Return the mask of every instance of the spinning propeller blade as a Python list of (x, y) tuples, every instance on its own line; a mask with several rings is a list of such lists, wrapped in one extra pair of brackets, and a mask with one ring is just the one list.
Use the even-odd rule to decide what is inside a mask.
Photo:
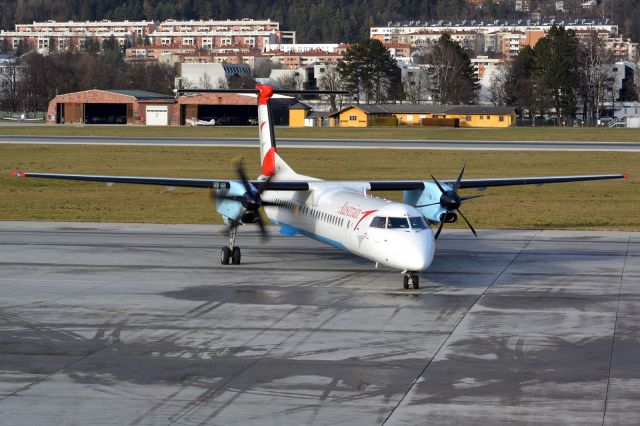
[(437, 179), (431, 174), (433, 180), (441, 192), (440, 200), (435, 203), (414, 206), (420, 208), (440, 204), (446, 211), (442, 216), (439, 226), (435, 235), (434, 239), (438, 238), (447, 219), (447, 215), (456, 211), (462, 218), (477, 239), (477, 233), (471, 224), (461, 211), (459, 208), (463, 201), (481, 197), (485, 195), (464, 196), (462, 197), (458, 195), (457, 190), (459, 189), (466, 167), (466, 162), (465, 162), (456, 180), (452, 185), (452, 189), (448, 191), (445, 190)]

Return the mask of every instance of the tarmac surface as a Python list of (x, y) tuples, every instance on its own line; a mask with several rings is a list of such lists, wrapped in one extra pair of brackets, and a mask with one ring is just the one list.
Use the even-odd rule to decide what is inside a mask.
[[(528, 150), (537, 151), (599, 151), (640, 152), (640, 142), (580, 142), (558, 141), (494, 141), (436, 140), (427, 141), (421, 140), (392, 140), (306, 139), (278, 138), (277, 143), (279, 147), (300, 148), (333, 148), (366, 149), (388, 148), (399, 149), (460, 150), (485, 150), (508, 151)], [(119, 145), (183, 146), (232, 147), (257, 147), (257, 138), (155, 138), (133, 137), (79, 137), (57, 136), (0, 136), (0, 143), (17, 144), (74, 144)]]
[(220, 266), (219, 249), (226, 241), (215, 226), (0, 222), (0, 423), (10, 425), (63, 424), (163, 425), (440, 424), (521, 424), (638, 425), (640, 411), (640, 232), (516, 231), (480, 230), (477, 241), (467, 230), (445, 230), (438, 242), (435, 263), (422, 276), (420, 290), (402, 290), (399, 272), (373, 269), (372, 263), (301, 237), (273, 236), (269, 245), (262, 245), (254, 229), (241, 230), (238, 245), (244, 249), (242, 266)]

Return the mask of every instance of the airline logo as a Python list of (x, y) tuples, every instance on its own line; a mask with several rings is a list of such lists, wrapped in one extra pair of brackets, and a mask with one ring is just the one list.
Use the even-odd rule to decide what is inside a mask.
[(377, 209), (373, 210), (364, 211), (356, 207), (350, 206), (347, 201), (338, 211), (338, 214), (352, 218), (357, 219), (361, 214), (362, 216), (358, 221), (354, 227), (356, 229), (363, 219), (372, 214), (378, 211)]

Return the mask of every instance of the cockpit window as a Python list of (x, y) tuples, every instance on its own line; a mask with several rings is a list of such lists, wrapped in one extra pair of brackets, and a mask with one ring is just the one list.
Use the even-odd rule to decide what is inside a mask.
[(397, 229), (401, 228), (408, 229), (409, 227), (409, 223), (406, 218), (400, 217), (401, 218), (389, 217), (388, 219), (387, 228), (392, 229)]
[(409, 220), (412, 228), (415, 229), (426, 229), (427, 227), (423, 217), (410, 217)]
[(374, 217), (370, 225), (370, 227), (379, 228), (385, 228), (386, 226), (386, 217)]

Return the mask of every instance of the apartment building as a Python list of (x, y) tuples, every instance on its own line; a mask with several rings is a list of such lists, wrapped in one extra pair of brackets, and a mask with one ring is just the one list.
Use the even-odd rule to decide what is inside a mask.
[(422, 48), (433, 44), (445, 33), (449, 34), (452, 38), (466, 48), (479, 54), (492, 53), (500, 53), (505, 57), (514, 56), (523, 47), (527, 45), (535, 45), (553, 25), (562, 25), (566, 28), (574, 30), (578, 36), (596, 32), (604, 39), (608, 47), (612, 49), (618, 60), (624, 59), (635, 60), (638, 54), (638, 43), (634, 43), (618, 35), (618, 26), (606, 19), (600, 20), (553, 20), (481, 21), (448, 21), (426, 22), (414, 21), (394, 23), (390, 21), (386, 27), (371, 27), (370, 36), (381, 41), (386, 44), (397, 43), (407, 43), (413, 48)]
[(181, 21), (169, 19), (160, 23), (144, 21), (122, 21), (62, 22), (50, 21), (16, 25), (15, 31), (0, 31), (0, 42), (7, 41), (15, 51), (21, 43), (31, 46), (41, 53), (69, 50), (76, 51), (81, 50), (84, 42), (90, 38), (100, 42), (113, 36), (122, 45), (128, 44), (138, 46), (144, 41), (157, 46), (168, 46), (191, 47), (208, 50), (230, 46), (245, 46), (262, 51), (266, 45), (295, 43), (295, 31), (281, 31), (279, 22), (268, 20), (255, 20), (246, 18), (239, 20), (197, 20)]
[(249, 46), (256, 49), (263, 50), (266, 44), (295, 43), (295, 31), (284, 31), (280, 29), (280, 23), (269, 20), (255, 20), (246, 18), (241, 20), (226, 20), (222, 21), (206, 20), (197, 20), (184, 21), (168, 20), (160, 23), (155, 31), (148, 36), (153, 44), (165, 45), (193, 46), (207, 50), (220, 47), (239, 45)]
[(83, 45), (87, 39), (92, 39), (98, 42), (114, 37), (122, 46), (126, 43), (135, 44), (149, 35), (156, 27), (156, 23), (152, 21), (112, 21), (108, 20), (79, 22), (70, 21), (66, 22), (58, 22), (52, 20), (44, 22), (34, 22), (30, 24), (16, 24), (14, 31), (0, 31), (0, 43), (6, 41), (15, 51), (21, 43), (25, 46), (31, 46), (39, 52), (44, 54), (55, 51), (64, 51), (68, 50), (75, 51), (81, 50)]

